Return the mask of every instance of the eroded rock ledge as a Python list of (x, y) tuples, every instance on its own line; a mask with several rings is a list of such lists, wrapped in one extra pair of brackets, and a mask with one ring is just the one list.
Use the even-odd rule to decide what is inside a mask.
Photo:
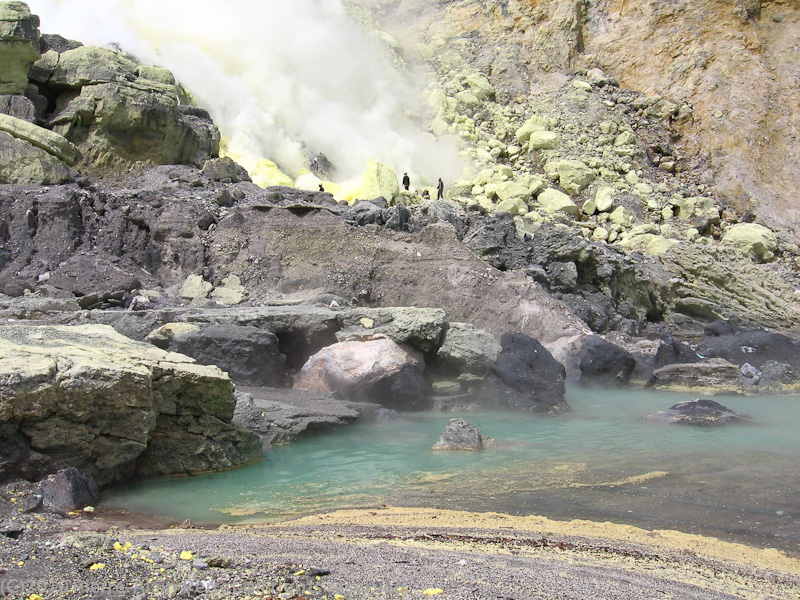
[(15, 477), (37, 479), (66, 466), (76, 466), (92, 474), (101, 485), (132, 475), (149, 476), (187, 474), (237, 466), (260, 459), (260, 444), (254, 435), (230, 425), (234, 410), (233, 385), (227, 375), (216, 367), (196, 365), (192, 359), (128, 339), (105, 325), (87, 325), (74, 327), (10, 325), (0, 329), (0, 480)]

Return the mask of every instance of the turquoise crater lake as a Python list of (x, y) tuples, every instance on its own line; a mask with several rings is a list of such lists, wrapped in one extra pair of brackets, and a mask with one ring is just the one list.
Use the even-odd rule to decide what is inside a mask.
[[(353, 426), (309, 435), (290, 445), (269, 450), (261, 463), (231, 471), (188, 478), (147, 481), (105, 491), (100, 506), (104, 508), (130, 511), (202, 524), (277, 521), (313, 512), (358, 506), (397, 505), (541, 515), (558, 519), (578, 518), (678, 530), (780, 549), (800, 556), (800, 397), (723, 397), (714, 399), (736, 411), (752, 416), (757, 424), (703, 428), (647, 423), (641, 417), (695, 396), (640, 390), (592, 390), (571, 388), (566, 397), (574, 412), (560, 417), (542, 417), (525, 413), (500, 412), (412, 413), (407, 421)], [(449, 419), (461, 415), (499, 442), (497, 446), (479, 453), (434, 452), (430, 450)]]

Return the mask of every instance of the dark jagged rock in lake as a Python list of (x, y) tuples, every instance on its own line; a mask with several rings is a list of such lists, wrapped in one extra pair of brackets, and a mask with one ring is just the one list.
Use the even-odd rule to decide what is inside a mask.
[(254, 435), (230, 425), (234, 410), (233, 385), (227, 375), (215, 367), (198, 365), (190, 358), (126, 338), (105, 325), (87, 325), (74, 327), (7, 325), (0, 329), (0, 481), (14, 477), (37, 479), (71, 465), (92, 475), (100, 486), (136, 474), (146, 476), (187, 474), (237, 466), (260, 459), (259, 444)]
[(523, 334), (515, 333), (507, 333), (502, 336), (501, 343), (502, 349), (495, 362), (488, 370), (482, 386), (478, 393), (478, 399), (481, 405), (489, 408), (527, 410), (538, 413), (549, 414), (559, 414), (570, 410), (565, 401), (565, 386), (566, 370), (540, 342)]
[(630, 353), (616, 345), (609, 342), (598, 336), (589, 336), (583, 339), (578, 361), (578, 365), (580, 372), (580, 382), (587, 385), (618, 386), (627, 385), (636, 365), (636, 360)]
[(259, 437), (263, 449), (292, 442), (301, 434), (349, 424), (359, 421), (370, 421), (377, 418), (383, 410), (379, 404), (362, 403), (336, 399), (332, 394), (300, 390), (239, 387), (236, 393), (237, 402), (232, 423), (250, 431)]
[(676, 404), (666, 411), (662, 411), (646, 416), (645, 420), (658, 423), (692, 425), (697, 426), (715, 426), (736, 423), (751, 423), (752, 419), (748, 416), (739, 414), (712, 400), (704, 399), (697, 399)]
[(667, 333), (663, 335), (658, 347), (653, 362), (656, 369), (670, 364), (688, 364), (698, 362), (702, 360), (692, 348), (688, 344), (677, 342), (671, 334)]
[(439, 439), (431, 450), (441, 451), (445, 450), (466, 451), (475, 451), (496, 445), (495, 440), (482, 434), (474, 425), (461, 418), (452, 418), (448, 423)]
[(39, 483), (44, 509), (60, 512), (79, 510), (95, 504), (99, 497), (99, 490), (97, 484), (92, 476), (74, 467), (69, 467), (49, 476)]
[(248, 325), (214, 324), (203, 325), (186, 323), (172, 323), (159, 328), (149, 334), (147, 340), (162, 349), (190, 356), (202, 365), (215, 365), (228, 373), (234, 383), (249, 386), (283, 387), (291, 383), (287, 373), (286, 357), (279, 350), (279, 342), (277, 336), (269, 331)]

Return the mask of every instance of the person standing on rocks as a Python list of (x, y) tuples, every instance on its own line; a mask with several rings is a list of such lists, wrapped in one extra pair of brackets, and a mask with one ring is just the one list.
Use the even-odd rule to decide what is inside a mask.
[(405, 190), (408, 191), (409, 189), (410, 183), (410, 179), (407, 172), (403, 176), (402, 180), (402, 184)]
[(437, 200), (439, 199), (443, 199), (444, 184), (441, 178), (438, 179), (437, 192)]

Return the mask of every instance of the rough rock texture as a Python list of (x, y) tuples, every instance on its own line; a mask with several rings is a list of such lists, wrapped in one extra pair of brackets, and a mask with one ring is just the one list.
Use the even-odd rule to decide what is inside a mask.
[(467, 323), (452, 322), (447, 324), (441, 346), (438, 350), (436, 356), (440, 365), (454, 369), (460, 372), (464, 371), (478, 375), (483, 375), (489, 366), (495, 362), (502, 348), (490, 333)]
[(446, 313), (444, 309), (436, 308), (396, 307), (392, 308), (357, 308), (346, 311), (342, 316), (343, 329), (337, 333), (337, 339), (343, 341), (373, 337), (377, 335), (385, 336), (399, 344), (410, 344), (425, 352), (430, 352), (438, 348), (442, 335)]
[(636, 360), (630, 353), (598, 336), (589, 336), (582, 341), (578, 362), (580, 373), (580, 382), (584, 384), (605, 386), (612, 385), (622, 386), (628, 383), (636, 365)]
[(491, 438), (482, 434), (474, 425), (461, 418), (454, 418), (449, 421), (440, 437), (431, 449), (437, 451), (447, 450), (476, 451), (495, 445), (495, 441)]
[(124, 476), (182, 474), (236, 466), (258, 459), (258, 444), (252, 435), (229, 425), (234, 410), (233, 387), (226, 375), (216, 368), (194, 364), (191, 359), (125, 338), (107, 326), (39, 327), (17, 325), (0, 327), (0, 424), (3, 449), (0, 460), (0, 478), (16, 476), (40, 478), (59, 469), (74, 465), (95, 477), (101, 486)]
[(659, 423), (701, 426), (715, 426), (736, 423), (747, 423), (752, 422), (751, 418), (745, 415), (741, 415), (714, 401), (706, 399), (697, 399), (676, 404), (666, 411), (662, 411), (646, 416), (645, 420)]
[(716, 358), (694, 363), (686, 364), (673, 364), (655, 370), (647, 385), (654, 388), (668, 387), (674, 389), (680, 389), (705, 390), (709, 393), (736, 392), (741, 391), (738, 382), (740, 373), (737, 366), (721, 358)]
[(50, 153), (10, 134), (4, 131), (0, 131), (0, 152), (3, 158), (0, 162), (0, 183), (24, 184), (33, 183), (48, 185), (61, 184), (72, 180), (67, 166), (60, 160)]
[(236, 393), (237, 402), (232, 423), (250, 431), (259, 437), (263, 449), (292, 442), (301, 434), (353, 423), (357, 421), (373, 420), (381, 409), (380, 405), (335, 399), (332, 394), (299, 390), (255, 388), (239, 387)]
[[(404, 381), (409, 377), (420, 378), (419, 373), (424, 367), (424, 359), (418, 352), (402, 348), (387, 337), (361, 341), (341, 342), (325, 348), (310, 358), (298, 373), (294, 384), (295, 388), (313, 391), (337, 393), (346, 398), (355, 400), (374, 398), (386, 407), (395, 408), (395, 403), (405, 401), (406, 390), (415, 390)], [(401, 377), (406, 385), (396, 385), (395, 378)], [(396, 400), (394, 395), (402, 391), (403, 397)], [(379, 391), (375, 390), (376, 386), (380, 386)]]
[(758, 368), (770, 361), (786, 363), (796, 369), (800, 369), (800, 342), (781, 334), (759, 329), (744, 329), (727, 322), (716, 322), (705, 328), (705, 336), (702, 342), (698, 345), (697, 350), (702, 356), (723, 358), (738, 366), (749, 363)]
[(285, 357), (279, 350), (278, 338), (271, 332), (251, 326), (243, 326), (228, 324), (219, 324), (199, 325), (178, 323), (166, 325), (152, 332), (148, 337), (148, 341), (165, 350), (189, 356), (204, 365), (215, 365), (228, 373), (234, 383), (253, 386), (282, 387), (288, 383), (287, 369)]
[(32, 64), (40, 58), (39, 41), (39, 17), (31, 14), (27, 5), (23, 2), (3, 2), (0, 6), (0, 67), (0, 94), (25, 94), (28, 84), (28, 73)]
[(482, 406), (493, 408), (509, 408), (547, 414), (559, 414), (569, 410), (564, 398), (565, 391), (564, 384), (566, 373), (564, 366), (553, 358), (541, 343), (523, 334), (503, 334), (501, 341), (502, 350), (494, 364), (489, 368), (477, 398)]
[(91, 476), (73, 467), (58, 471), (41, 481), (39, 485), (43, 504), (46, 509), (65, 512), (77, 510), (96, 504), (99, 497), (99, 490), (97, 484)]

